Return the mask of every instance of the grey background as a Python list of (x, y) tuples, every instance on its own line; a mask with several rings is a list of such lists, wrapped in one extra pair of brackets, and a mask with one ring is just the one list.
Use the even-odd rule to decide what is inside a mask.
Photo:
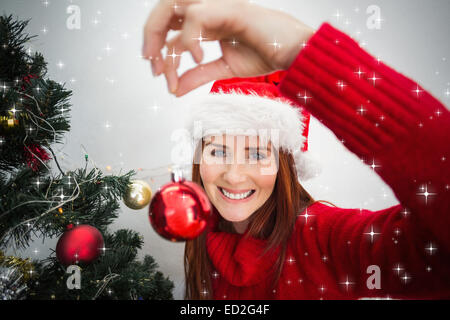
[[(66, 136), (65, 144), (57, 146), (57, 155), (64, 170), (73, 170), (84, 165), (85, 150), (96, 165), (107, 174), (119, 174), (132, 169), (139, 170), (138, 178), (148, 181), (154, 190), (168, 182), (167, 168), (170, 164), (171, 134), (182, 122), (183, 101), (168, 94), (163, 77), (153, 79), (148, 63), (141, 59), (142, 31), (146, 18), (157, 1), (108, 1), (104, 0), (86, 1), (0, 0), (1, 13), (13, 14), (21, 19), (32, 18), (27, 31), (40, 36), (30, 44), (31, 51), (41, 51), (48, 62), (49, 77), (64, 84), (73, 91), (72, 130)], [(397, 70), (418, 82), (448, 107), (450, 101), (449, 32), (450, 0), (355, 1), (345, 0), (279, 1), (253, 1), (259, 4), (288, 12), (312, 27), (318, 28), (323, 21), (328, 21), (360, 42), (366, 50)], [(343, 147), (331, 132), (313, 118), (310, 135), (310, 149), (323, 164), (322, 175), (304, 184), (314, 198), (331, 201), (339, 206), (377, 210), (396, 204), (397, 200), (388, 186), (368, 167)], [(175, 282), (175, 298), (182, 299), (184, 286), (183, 263), (184, 244), (171, 243), (157, 236), (148, 222), (147, 209), (133, 211), (122, 205), (119, 217), (112, 228), (130, 228), (138, 231), (144, 236), (145, 244), (140, 254), (150, 254), (154, 256), (162, 271)], [(27, 250), (16, 254), (33, 257), (46, 257), (56, 243), (56, 238), (43, 242), (38, 240)], [(81, 30), (70, 30), (66, 27), (67, 7), (72, 4), (81, 7)], [(366, 8), (370, 5), (379, 5), (382, 19), (381, 30), (368, 30)], [(221, 52), (215, 43), (205, 43), (204, 47), (206, 55), (205, 62), (216, 59)], [(191, 56), (185, 53), (180, 71), (194, 67)], [(211, 87), (211, 82), (189, 95), (206, 94)], [(343, 17), (335, 17), (338, 10)]]

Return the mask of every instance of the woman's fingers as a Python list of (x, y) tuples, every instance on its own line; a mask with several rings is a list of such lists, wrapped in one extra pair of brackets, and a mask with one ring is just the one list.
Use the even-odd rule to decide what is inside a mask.
[(178, 87), (176, 93), (177, 98), (178, 97), (182, 96), (199, 87), (209, 82), (216, 80), (225, 79), (230, 78), (235, 76), (232, 71), (223, 58), (221, 58), (206, 64), (198, 66), (185, 72), (178, 80)]
[(191, 5), (191, 6), (187, 8), (186, 13), (186, 17), (181, 34), (181, 40), (184, 46), (191, 54), (194, 60), (199, 65), (203, 59), (203, 51), (200, 45), (201, 41), (212, 41), (215, 39), (207, 39), (204, 33), (202, 36), (202, 31), (204, 28), (201, 22), (201, 17), (205, 14), (201, 4)]
[(178, 77), (177, 70), (180, 64), (181, 56), (186, 49), (183, 45), (181, 39), (181, 35), (179, 34), (174, 38), (170, 40), (167, 44), (167, 49), (166, 58), (164, 62), (164, 74), (168, 85), (169, 91), (173, 93), (177, 90), (178, 84)]
[(168, 31), (172, 28), (180, 29), (182, 24), (184, 14), (187, 8), (193, 3), (201, 2), (201, 0), (177, 0), (176, 2), (172, 0), (161, 0), (153, 9), (148, 19), (144, 28), (144, 40), (142, 50), (142, 56), (149, 59), (152, 64), (152, 70), (154, 74), (158, 75), (163, 72), (164, 66), (161, 50), (165, 44)]

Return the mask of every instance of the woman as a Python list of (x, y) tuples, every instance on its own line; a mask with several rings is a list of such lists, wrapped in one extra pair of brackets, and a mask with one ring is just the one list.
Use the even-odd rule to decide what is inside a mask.
[[(204, 123), (211, 119), (219, 119), (210, 126), (217, 128), (227, 109), (230, 118), (242, 107), (250, 118), (238, 117), (218, 128), (216, 135), (202, 134), (196, 156), (203, 161), (193, 167), (193, 180), (203, 186), (216, 211), (217, 219), (201, 237), (186, 244), (185, 260), (186, 278), (186, 299), (354, 299), (368, 297), (401, 298), (450, 298), (450, 293), (449, 178), (449, 142), (450, 114), (444, 106), (414, 82), (375, 59), (358, 46), (351, 38), (326, 23), (315, 31), (286, 14), (256, 6), (245, 1), (178, 1), (175, 7), (171, 1), (161, 1), (152, 12), (146, 25), (143, 55), (151, 60), (154, 75), (165, 74), (170, 91), (180, 96), (211, 80), (251, 77), (271, 73), (277, 70), (287, 70), (277, 82), (270, 76), (264, 77), (266, 84), (251, 84), (255, 79), (233, 79), (216, 83), (212, 102), (207, 99), (199, 104)], [(401, 205), (374, 212), (366, 210), (338, 208), (314, 201), (300, 185), (307, 161), (296, 149), (299, 145), (305, 151), (305, 141), (287, 124), (288, 114), (280, 109), (273, 114), (283, 120), (272, 119), (280, 133), (280, 139), (269, 139), (268, 148), (259, 134), (224, 133), (223, 129), (231, 124), (244, 124), (254, 128), (265, 122), (261, 117), (251, 117), (254, 112), (269, 112), (259, 104), (229, 104), (216, 102), (234, 96), (254, 96), (254, 86), (267, 86), (261, 93), (266, 101), (282, 96), (290, 102), (275, 100), (287, 106), (302, 106), (335, 133), (348, 149), (369, 163), (373, 161), (379, 166), (376, 171), (394, 191)], [(219, 40), (223, 55), (220, 59), (203, 65), (199, 39)], [(178, 78), (179, 55), (188, 50), (199, 65)], [(164, 60), (160, 52), (169, 29), (180, 30), (179, 35), (167, 43), (169, 55)], [(262, 174), (261, 156), (268, 159), (266, 165), (276, 164), (276, 174)], [(298, 114), (291, 117), (299, 123), (306, 119)], [(251, 150), (256, 150), (255, 162), (251, 163)], [(302, 137), (306, 137), (307, 129), (302, 123)], [(243, 143), (230, 143), (236, 138), (243, 138)], [(220, 162), (230, 157), (231, 163)]]

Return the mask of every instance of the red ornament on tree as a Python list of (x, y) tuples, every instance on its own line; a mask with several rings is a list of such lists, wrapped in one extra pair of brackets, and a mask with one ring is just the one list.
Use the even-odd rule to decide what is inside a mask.
[(84, 263), (88, 264), (94, 261), (101, 254), (101, 250), (104, 246), (104, 242), (103, 237), (99, 230), (94, 227), (87, 225), (82, 225), (74, 227), (70, 224), (67, 228), (68, 230), (61, 237), (58, 241), (56, 248), (56, 255), (59, 262), (66, 266), (80, 263)]
[(154, 196), (149, 207), (149, 217), (151, 225), (158, 234), (171, 241), (183, 241), (195, 239), (205, 230), (212, 211), (212, 207), (206, 195), (201, 187), (193, 182), (187, 181), (181, 176), (181, 172), (172, 173), (172, 182), (162, 187)]
[(39, 145), (33, 144), (26, 147), (24, 147), (24, 152), (27, 164), (27, 166), (33, 170), (35, 172), (39, 170), (41, 164), (42, 164), (39, 160), (39, 158), (42, 162), (46, 162), (51, 159), (47, 152), (42, 148)]

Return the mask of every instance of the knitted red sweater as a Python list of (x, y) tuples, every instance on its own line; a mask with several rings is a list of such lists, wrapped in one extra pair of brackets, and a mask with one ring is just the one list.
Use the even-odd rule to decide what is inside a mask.
[(325, 22), (309, 41), (293, 63), (279, 87), (282, 94), (292, 100), (305, 101), (299, 97), (310, 96), (304, 107), (336, 134), (346, 147), (368, 163), (381, 165), (375, 170), (393, 190), (401, 205), (374, 212), (368, 210), (335, 208), (317, 202), (307, 209), (308, 219), (300, 212), (288, 246), (281, 277), (275, 289), (270, 288), (271, 269), (277, 258), (276, 251), (261, 257), (266, 241), (214, 230), (207, 234), (207, 251), (215, 269), (212, 273), (213, 293), (215, 299), (356, 299), (364, 297), (399, 298), (450, 298), (450, 172), (448, 163), (450, 159), (450, 112), (439, 102), (414, 82), (380, 62), (360, 48), (357, 42)]

